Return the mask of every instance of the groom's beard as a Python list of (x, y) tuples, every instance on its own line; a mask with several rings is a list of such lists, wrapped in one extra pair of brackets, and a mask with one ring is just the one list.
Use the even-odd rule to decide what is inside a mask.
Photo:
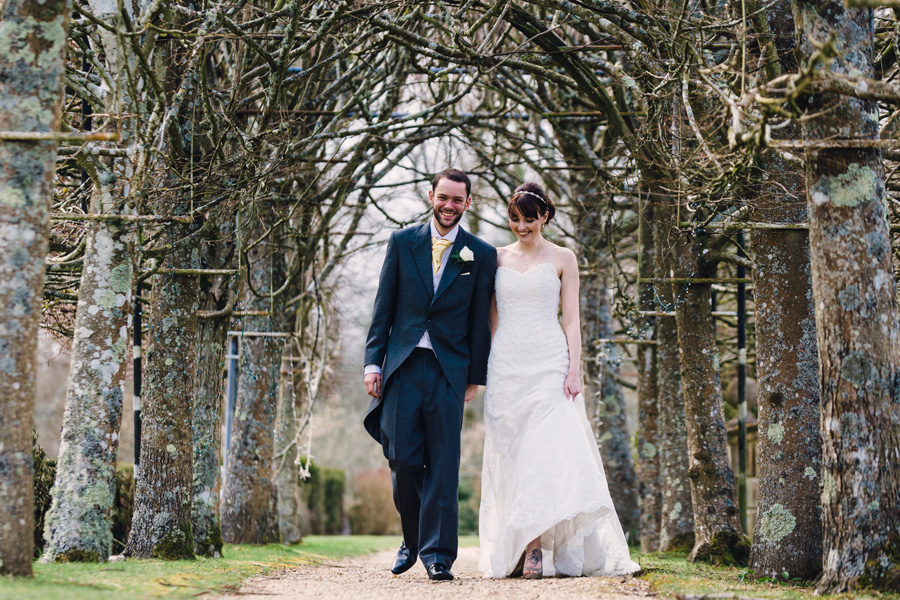
[(457, 225), (463, 216), (463, 212), (459, 212), (452, 220), (449, 225), (444, 224), (445, 215), (441, 214), (437, 208), (433, 208), (433, 215), (435, 219), (442, 227), (446, 227), (447, 229), (451, 229)]

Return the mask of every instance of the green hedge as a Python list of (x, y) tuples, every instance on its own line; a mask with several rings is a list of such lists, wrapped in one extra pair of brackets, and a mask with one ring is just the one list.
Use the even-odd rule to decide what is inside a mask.
[(333, 535), (342, 533), (344, 518), (344, 497), (346, 486), (346, 476), (344, 471), (340, 469), (322, 467), (311, 461), (309, 465), (310, 478), (300, 481), (301, 490), (303, 498), (309, 511), (310, 523), (310, 534), (319, 535)]

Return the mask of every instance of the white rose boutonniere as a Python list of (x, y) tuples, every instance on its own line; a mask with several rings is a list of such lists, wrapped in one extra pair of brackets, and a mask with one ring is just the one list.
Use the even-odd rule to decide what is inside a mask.
[(474, 252), (467, 246), (465, 246), (461, 249), (451, 257), (458, 263), (466, 263), (474, 261)]

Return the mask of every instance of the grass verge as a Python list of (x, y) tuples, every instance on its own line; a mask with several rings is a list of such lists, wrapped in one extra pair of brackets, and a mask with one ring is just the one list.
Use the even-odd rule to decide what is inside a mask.
[(300, 545), (226, 546), (223, 558), (185, 561), (138, 560), (98, 564), (35, 564), (33, 579), (0, 577), (0, 600), (67, 600), (144, 599), (161, 598), (172, 599), (205, 597), (236, 590), (247, 578), (298, 565), (324, 563), (333, 560), (362, 555), (399, 546), (400, 538), (393, 536), (307, 536)]
[(774, 600), (819, 600), (823, 598), (847, 600), (900, 600), (900, 589), (895, 593), (884, 593), (865, 591), (826, 596), (815, 596), (811, 583), (787, 578), (777, 581), (754, 580), (750, 569), (733, 567), (716, 567), (702, 563), (688, 563), (686, 554), (661, 553), (657, 554), (634, 555), (633, 559), (641, 564), (643, 571), (641, 579), (649, 582), (652, 590), (668, 598), (675, 598), (679, 595), (695, 596), (732, 594), (744, 598), (754, 598)]

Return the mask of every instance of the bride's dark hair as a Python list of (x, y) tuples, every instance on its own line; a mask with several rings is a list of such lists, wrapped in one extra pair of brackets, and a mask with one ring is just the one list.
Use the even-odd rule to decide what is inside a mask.
[(532, 182), (526, 182), (517, 187), (512, 195), (508, 205), (508, 213), (511, 217), (514, 212), (525, 218), (537, 219), (548, 213), (547, 224), (551, 221), (555, 214), (556, 210), (554, 204), (549, 198), (544, 190), (539, 184)]

